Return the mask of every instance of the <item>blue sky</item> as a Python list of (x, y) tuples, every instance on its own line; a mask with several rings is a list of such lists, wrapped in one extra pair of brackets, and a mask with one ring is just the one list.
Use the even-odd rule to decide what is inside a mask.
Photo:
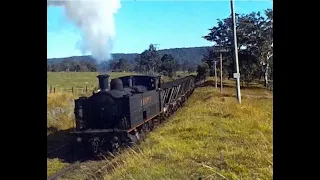
[[(180, 1), (145, 1), (132, 1), (126, 0), (121, 2), (121, 7), (115, 16), (116, 32), (116, 38), (114, 44), (112, 53), (140, 53), (147, 49), (150, 43), (159, 44), (160, 49), (176, 48), (181, 47), (211, 46), (211, 43), (200, 37), (209, 33), (208, 29), (216, 25), (217, 19), (222, 19), (226, 17), (230, 14), (230, 1), (226, 0), (186, 1), (178, 0)], [(47, 16), (47, 58), (75, 56), (76, 55), (82, 55), (76, 43), (81, 39), (81, 32), (66, 18), (62, 7), (48, 7)], [(253, 11), (261, 11), (273, 7), (271, 0), (260, 0), (253, 1), (235, 0), (234, 4), (236, 13), (249, 13)]]

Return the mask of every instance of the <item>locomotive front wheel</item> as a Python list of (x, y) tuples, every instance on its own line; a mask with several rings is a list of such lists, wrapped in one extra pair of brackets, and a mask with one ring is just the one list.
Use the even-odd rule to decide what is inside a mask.
[(149, 125), (148, 128), (149, 126), (149, 131), (153, 131), (154, 127), (154, 121), (152, 120), (150, 122), (149, 120)]

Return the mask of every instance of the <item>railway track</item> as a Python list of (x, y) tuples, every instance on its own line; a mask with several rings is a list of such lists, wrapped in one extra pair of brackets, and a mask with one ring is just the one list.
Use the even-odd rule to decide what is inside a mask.
[(47, 157), (53, 158), (54, 157), (59, 157), (63, 156), (63, 154), (68, 152), (69, 147), (73, 138), (67, 134), (71, 133), (70, 132), (70, 130), (64, 130), (62, 131), (53, 133), (47, 136)]

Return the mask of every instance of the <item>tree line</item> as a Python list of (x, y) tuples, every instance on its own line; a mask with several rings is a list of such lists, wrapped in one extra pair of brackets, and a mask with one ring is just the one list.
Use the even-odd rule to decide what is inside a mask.
[(109, 61), (103, 61), (99, 63), (92, 61), (75, 61), (71, 59), (62, 61), (58, 63), (52, 64), (47, 64), (47, 71), (57, 72), (64, 71), (74, 72), (93, 71), (98, 71), (102, 72), (105, 71), (128, 72), (137, 72), (145, 74), (160, 74), (171, 77), (175, 75), (178, 70), (192, 72), (196, 71), (197, 64), (193, 62), (185, 60), (180, 60), (174, 57), (168, 53), (161, 55), (154, 45), (150, 44), (148, 49), (144, 51), (140, 54), (137, 54), (133, 62), (131, 62), (125, 58), (121, 58), (117, 60), (113, 59)]
[(66, 60), (61, 61), (61, 62), (53, 64), (47, 64), (47, 71), (50, 72), (63, 72), (61, 71), (70, 72), (96, 72), (98, 69), (96, 63), (93, 61), (84, 60), (80, 61)]
[(124, 58), (120, 58), (119, 60), (112, 60), (109, 65), (109, 69), (111, 69), (114, 71), (133, 71), (146, 74), (160, 74), (171, 77), (175, 75), (177, 71), (181, 70), (184, 71), (194, 72), (196, 69), (196, 64), (192, 63), (188, 63), (188, 61), (178, 62), (180, 61), (176, 58), (175, 58), (170, 54), (169, 53), (161, 55), (153, 44), (150, 44), (148, 49), (137, 55), (132, 64), (130, 64), (130, 62)]

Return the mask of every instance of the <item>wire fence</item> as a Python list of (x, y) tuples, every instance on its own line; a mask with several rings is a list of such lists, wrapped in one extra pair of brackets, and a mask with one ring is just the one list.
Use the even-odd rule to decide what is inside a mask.
[(51, 85), (48, 85), (47, 91), (47, 95), (51, 94), (62, 93), (66, 93), (79, 94), (83, 94), (94, 91), (96, 88), (94, 86), (90, 86), (78, 87), (80, 86), (74, 87), (56, 87), (50, 84)]
[[(89, 93), (98, 89), (96, 87), (92, 85), (81, 87), (78, 86), (74, 87), (57, 87), (50, 84), (47, 89), (47, 95), (51, 94), (60, 93), (70, 93), (79, 95), (80, 94), (84, 94)], [(273, 91), (273, 80), (269, 80), (268, 82), (267, 89)]]

